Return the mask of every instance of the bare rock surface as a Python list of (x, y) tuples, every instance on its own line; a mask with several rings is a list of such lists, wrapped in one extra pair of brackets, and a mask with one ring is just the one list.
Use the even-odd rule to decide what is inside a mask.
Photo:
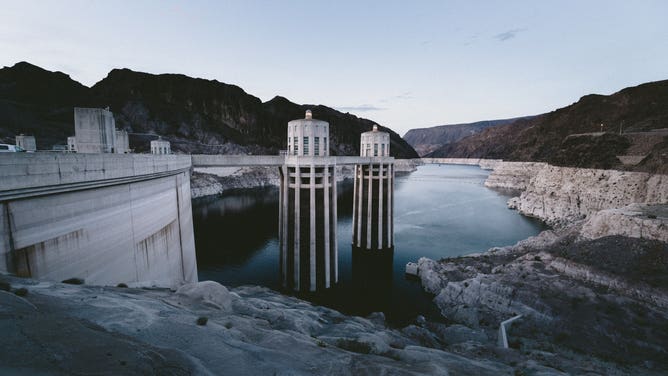
[[(272, 187), (279, 187), (279, 172), (277, 167), (256, 167), (220, 167), (198, 168), (192, 173), (191, 180), (191, 197), (196, 198), (220, 194), (230, 190), (251, 188)], [(353, 173), (353, 166), (337, 166), (337, 181), (341, 181), (345, 179), (352, 179)], [(405, 166), (412, 166), (412, 163), (406, 162)]]
[(585, 238), (595, 239), (610, 235), (619, 235), (637, 238), (654, 239), (668, 243), (668, 204), (657, 204), (653, 205), (645, 204), (633, 204), (617, 209), (610, 209), (602, 210), (593, 214), (584, 225), (581, 233)]
[(548, 235), (513, 247), (497, 248), (481, 254), (450, 259), (444, 259), (439, 262), (422, 258), (419, 263), (423, 287), (436, 295), (434, 300), (446, 319), (473, 329), (486, 330), (492, 337), (500, 322), (518, 314), (524, 316), (509, 329), (511, 346), (522, 352), (549, 352), (552, 360), (565, 363), (556, 367), (569, 373), (584, 374), (584, 370), (567, 369), (568, 359), (576, 354), (601, 367), (587, 371), (596, 374), (661, 374), (668, 371), (666, 352), (668, 339), (668, 243), (658, 241), (618, 236), (608, 236), (593, 240), (582, 239), (575, 230), (559, 236)]
[(586, 169), (552, 166), (544, 163), (522, 162), (503, 162), (497, 165), (485, 184), (489, 188), (515, 189), (521, 191), (520, 196), (509, 201), (509, 207), (516, 209), (525, 215), (538, 218), (552, 225), (562, 226), (585, 218), (604, 209), (617, 209), (634, 203), (657, 204), (668, 204), (668, 175), (611, 170)]
[(191, 194), (192, 198), (197, 198), (206, 196), (219, 194), (229, 190), (275, 186), (279, 186), (279, 176), (278, 169), (274, 167), (217, 167), (215, 168), (199, 168), (192, 174), (191, 181)]
[[(458, 327), (448, 328), (441, 324), (428, 323), (423, 320), (401, 330), (386, 327), (381, 313), (367, 318), (353, 317), (263, 288), (250, 286), (228, 289), (214, 282), (203, 282), (185, 286), (174, 292), (164, 289), (141, 289), (71, 285), (0, 276), (11, 290), (26, 288), (28, 294), (21, 298), (11, 291), (0, 291), (0, 346), (0, 374), (72, 374), (249, 375), (353, 375), (366, 374), (403, 375), (440, 374), (512, 375), (515, 371), (508, 356), (494, 353), (493, 344), (482, 332)], [(456, 352), (447, 350), (447, 343), (474, 343), (477, 350), (460, 349)], [(196, 324), (200, 317), (207, 317), (205, 325)], [(477, 351), (487, 352), (490, 356), (478, 356)], [(547, 374), (559, 374), (553, 370)]]

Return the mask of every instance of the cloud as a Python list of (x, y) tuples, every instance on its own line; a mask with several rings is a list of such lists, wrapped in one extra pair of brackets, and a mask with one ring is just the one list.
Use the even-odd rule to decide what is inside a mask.
[(403, 100), (414, 99), (414, 97), (411, 92), (409, 92), (407, 91), (393, 97), (392, 98), (392, 99)]
[(525, 28), (520, 28), (522, 29), (514, 29), (508, 30), (502, 33), (495, 35), (494, 38), (501, 42), (514, 38), (517, 34), (526, 30)]
[(392, 101), (396, 101), (409, 100), (414, 99), (414, 97), (411, 92), (407, 91), (400, 94), (389, 97), (384, 98), (379, 100), (379, 102), (383, 103), (387, 103)]
[(468, 46), (473, 44), (477, 42), (480, 35), (481, 34), (477, 33), (475, 34), (469, 35), (466, 40), (463, 44), (464, 46)]
[(336, 110), (344, 112), (360, 112), (379, 111), (387, 109), (368, 104), (360, 104), (362, 105), (353, 106), (349, 106), (335, 107)]

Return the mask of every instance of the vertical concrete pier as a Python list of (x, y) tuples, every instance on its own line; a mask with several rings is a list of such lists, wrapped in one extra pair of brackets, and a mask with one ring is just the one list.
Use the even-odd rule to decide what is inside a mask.
[(282, 285), (286, 288), (298, 291), (315, 291), (330, 287), (338, 281), (338, 257), (336, 237), (336, 207), (337, 203), (336, 184), (336, 159), (329, 156), (328, 148), (329, 132), (329, 123), (312, 118), (311, 112), (307, 110), (305, 119), (293, 120), (288, 123), (288, 149), (284, 164), (280, 169), (281, 182), (280, 187), (279, 222), (280, 262)]
[[(376, 250), (389, 249), (393, 247), (393, 203), (394, 163), (383, 158), (378, 158), (377, 162), (373, 159), (367, 164), (360, 164), (355, 167), (353, 210), (353, 247), (364, 249), (371, 249)], [(374, 125), (373, 130), (362, 134), (360, 152), (362, 157), (389, 157), (390, 138), (388, 133), (382, 132)]]

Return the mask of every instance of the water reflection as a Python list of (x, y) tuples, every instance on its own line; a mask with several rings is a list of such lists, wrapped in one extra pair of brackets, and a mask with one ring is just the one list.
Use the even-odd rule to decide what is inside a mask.
[(278, 188), (272, 187), (233, 192), (222, 197), (209, 198), (197, 201), (193, 211), (195, 224), (194, 229), (196, 241), (198, 268), (214, 265), (242, 265), (263, 249), (269, 243), (275, 241), (278, 224)]
[[(395, 182), (395, 248), (392, 254), (364, 254), (351, 249), (352, 237), (352, 207), (353, 191), (352, 180), (338, 185), (338, 219), (339, 283), (331, 289), (315, 294), (299, 295), (308, 300), (337, 309), (345, 313), (365, 316), (374, 311), (383, 311), (389, 323), (400, 326), (408, 323), (419, 314), (434, 318), (440, 317), (430, 295), (424, 292), (418, 281), (406, 279), (404, 273), (406, 263), (425, 257), (436, 259), (483, 251), (493, 246), (508, 245), (537, 233), (543, 228), (541, 224), (506, 208), (507, 195), (485, 188), (482, 184), (489, 173), (473, 166), (421, 166), (419, 170), (409, 175), (397, 175)], [(207, 200), (195, 200), (192, 205), (199, 276), (201, 280), (214, 280), (229, 286), (252, 284), (280, 290), (278, 231), (278, 188), (246, 190)]]
[(388, 311), (390, 307), (392, 293), (393, 275), (393, 267), (394, 249), (387, 249), (382, 251), (361, 249), (354, 247), (352, 249), (352, 285), (354, 286), (358, 309), (362, 312)]

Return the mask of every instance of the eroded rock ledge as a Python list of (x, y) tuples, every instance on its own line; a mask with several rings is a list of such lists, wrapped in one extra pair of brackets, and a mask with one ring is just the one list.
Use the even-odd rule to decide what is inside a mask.
[(554, 226), (567, 225), (605, 209), (619, 209), (632, 204), (668, 204), (668, 175), (663, 175), (613, 170), (585, 169), (553, 166), (543, 163), (519, 162), (503, 162), (497, 164), (485, 183), (486, 187), (513, 189), (521, 191), (521, 195), (509, 201), (509, 206), (528, 216), (539, 218)]
[[(191, 198), (198, 198), (207, 196), (218, 195), (226, 191), (235, 189), (256, 188), (272, 186), (279, 187), (279, 177), (278, 168), (274, 167), (213, 167), (211, 168), (196, 168), (191, 177)], [(418, 159), (395, 159), (395, 172), (402, 173), (415, 171), (417, 167), (422, 162)], [(353, 166), (337, 166), (337, 181), (353, 178)]]

